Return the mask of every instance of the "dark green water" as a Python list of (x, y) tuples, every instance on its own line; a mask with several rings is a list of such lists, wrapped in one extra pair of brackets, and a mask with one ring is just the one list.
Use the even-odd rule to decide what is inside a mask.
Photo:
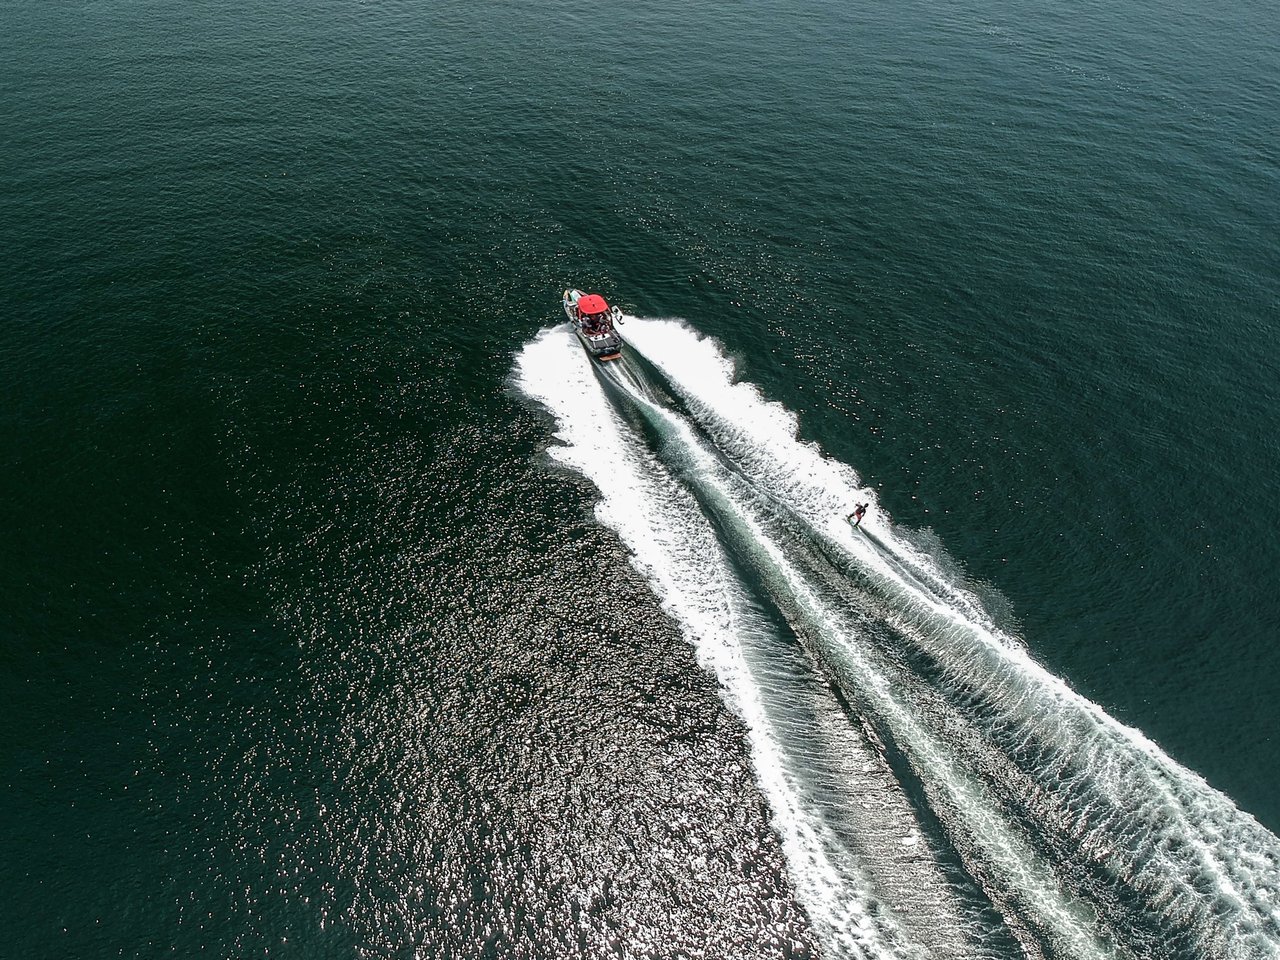
[[(0, 2), (0, 306), (4, 311), (0, 584), (1, 925), (12, 957), (334, 956), (803, 956), (820, 949), (754, 777), (744, 728), (593, 507), (598, 493), (581, 475), (548, 465), (551, 421), (510, 384), (516, 354), (559, 314), (563, 286), (597, 289), (641, 317), (679, 317), (722, 342), (741, 376), (797, 414), (802, 434), (859, 472), (900, 529), (929, 531), (970, 578), (999, 591), (1035, 659), (1275, 832), (1280, 829), (1277, 641), (1280, 251), (1280, 74), (1275, 11), (1265, 5), (1035, 4), (638, 3)], [(1002, 939), (999, 955), (1037, 955)]]

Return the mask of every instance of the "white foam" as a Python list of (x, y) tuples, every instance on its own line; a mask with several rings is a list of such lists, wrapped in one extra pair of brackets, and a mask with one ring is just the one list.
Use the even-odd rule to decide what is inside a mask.
[(831, 858), (820, 819), (807, 809), (786, 761), (740, 645), (741, 635), (752, 627), (716, 536), (690, 495), (645, 456), (642, 445), (605, 400), (587, 359), (563, 327), (543, 332), (523, 349), (516, 362), (517, 385), (553, 413), (562, 445), (551, 448), (552, 456), (589, 477), (603, 493), (596, 515), (617, 531), (632, 553), (635, 565), (649, 580), (663, 604), (693, 642), (701, 663), (716, 674), (729, 700), (748, 726), (757, 778), (769, 800), (798, 893), (832, 955), (853, 957), (920, 956), (895, 926), (891, 912), (872, 908), (874, 897), (867, 882)]
[[(1002, 630), (976, 596), (895, 531), (870, 491), (860, 489), (856, 472), (797, 439), (796, 417), (749, 384), (736, 382), (733, 367), (716, 343), (679, 322), (628, 318), (628, 341), (661, 371), (717, 445), (764, 494), (786, 503), (824, 541), (839, 548), (864, 576), (874, 579), (886, 600), (887, 619), (923, 651), (943, 665), (954, 689), (998, 712), (998, 721), (985, 724), (989, 744), (1033, 748), (1038, 760), (1017, 770), (1027, 780), (1025, 804), (1039, 819), (1047, 841), (1066, 851), (1074, 844), (1080, 859), (1112, 871), (1157, 914), (1179, 923), (1209, 956), (1280, 956), (1278, 923), (1280, 842), (1192, 772), (1173, 761), (1139, 731), (1118, 722), (1034, 661), (1019, 639)], [(942, 750), (934, 775), (963, 778), (940, 740), (904, 707), (904, 748), (918, 757)], [(874, 504), (864, 524), (875, 543), (852, 533), (839, 515), (860, 499)], [(798, 573), (792, 588), (801, 596), (809, 589)], [(957, 709), (951, 720), (972, 722)], [(814, 609), (815, 616), (833, 617), (833, 611)]]
[[(980, 780), (969, 773), (928, 726), (919, 720), (885, 675), (863, 656), (855, 629), (842, 614), (821, 599), (783, 549), (762, 526), (748, 503), (734, 495), (726, 472), (683, 420), (638, 395), (634, 398), (656, 419), (662, 420), (692, 462), (704, 493), (712, 495), (723, 508), (718, 515), (744, 533), (759, 553), (761, 573), (784, 580), (783, 593), (800, 611), (809, 628), (840, 647), (840, 665), (867, 709), (884, 722), (897, 742), (903, 745), (922, 774), (922, 780), (935, 805), (947, 809), (956, 837), (983, 859), (986, 866), (1012, 881), (1009, 885), (1025, 920), (1066, 948), (1073, 957), (1105, 958), (1116, 955), (1109, 944), (1096, 935), (1093, 913), (1061, 887), (1050, 864), (1037, 854), (1018, 828), (1001, 811)], [(1014, 908), (1014, 898), (993, 889), (997, 900)]]

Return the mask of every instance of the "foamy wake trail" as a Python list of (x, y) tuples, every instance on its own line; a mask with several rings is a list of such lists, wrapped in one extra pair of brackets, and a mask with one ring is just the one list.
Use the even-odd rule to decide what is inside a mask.
[[(972, 592), (895, 531), (878, 508), (865, 521), (870, 538), (852, 534), (840, 515), (848, 503), (875, 498), (859, 485), (856, 472), (797, 439), (796, 417), (748, 384), (735, 381), (733, 366), (716, 343), (677, 321), (629, 320), (628, 339), (661, 372), (721, 453), (735, 463), (747, 480), (786, 505), (867, 584), (896, 636), (938, 671), (929, 688), (935, 730), (945, 726), (965, 733), (943, 737), (956, 762), (987, 771), (982, 783), (1000, 809), (1034, 826), (1036, 847), (1045, 851), (1066, 890), (1091, 901), (1103, 924), (1112, 916), (1115, 937), (1158, 947), (1167, 936), (1177, 938), (1174, 955), (1239, 957), (1280, 956), (1280, 841), (1135, 729), (1122, 725), (1035, 662), (1016, 638), (1003, 631)], [(1124, 915), (1144, 913), (1158, 919), (1146, 932)]]
[[(713, 530), (691, 494), (647, 452), (644, 445), (606, 400), (586, 357), (563, 329), (545, 332), (524, 349), (517, 360), (516, 380), (522, 390), (545, 405), (557, 418), (557, 436), (564, 444), (551, 449), (554, 457), (593, 480), (603, 493), (596, 514), (616, 530), (632, 552), (634, 564), (649, 580), (666, 609), (693, 642), (701, 663), (717, 675), (728, 700), (748, 726), (756, 777), (769, 800), (794, 884), (828, 953), (834, 957), (924, 957), (928, 955), (902, 927), (897, 916), (878, 898), (871, 879), (850, 856), (813, 796), (820, 789), (802, 782), (787, 749), (789, 718), (779, 716), (764, 700), (774, 682), (767, 664), (749, 664), (748, 650), (763, 629), (749, 599), (742, 593)], [(830, 762), (833, 768), (856, 766), (845, 779), (855, 785), (861, 776), (868, 792), (879, 795), (875, 757), (859, 754), (856, 743), (843, 759)], [(895, 814), (898, 824), (911, 813), (902, 803)], [(910, 836), (913, 830), (900, 826), (902, 836)]]
[[(562, 442), (553, 455), (591, 478), (601, 490), (598, 517), (617, 530), (671, 615), (678, 621), (749, 727), (757, 776), (770, 801), (799, 894), (832, 956), (980, 956), (1001, 936), (1030, 957), (1178, 956), (1251, 957), (1280, 955), (1280, 842), (1229, 800), (1039, 666), (946, 566), (895, 531), (874, 505), (863, 534), (853, 534), (841, 516), (855, 500), (873, 500), (852, 470), (797, 439), (796, 417), (735, 377), (724, 351), (680, 322), (627, 318), (627, 341), (656, 368), (684, 411), (664, 404), (642, 375), (615, 366), (608, 377), (663, 441), (660, 458), (620, 415), (590, 364), (565, 329), (546, 331), (524, 349), (517, 362), (517, 382), (555, 415)], [(776, 680), (786, 645), (771, 635), (725, 549), (747, 564), (826, 674), (860, 709), (860, 725), (819, 704), (811, 716), (789, 707), (800, 695)], [(880, 737), (897, 749), (926, 797), (924, 811), (886, 759)], [(900, 857), (903, 826), (928, 840)], [(1005, 927), (993, 931), (982, 910), (993, 905)], [(964, 879), (945, 866), (948, 849), (964, 867)], [(984, 907), (957, 887), (973, 887)]]

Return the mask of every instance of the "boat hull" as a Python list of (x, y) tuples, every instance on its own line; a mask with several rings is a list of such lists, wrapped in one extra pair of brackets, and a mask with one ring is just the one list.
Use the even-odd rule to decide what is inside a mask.
[(563, 299), (563, 307), (577, 338), (589, 355), (601, 362), (621, 359), (624, 342), (612, 325), (620, 320), (621, 312), (616, 306), (610, 309), (610, 328), (605, 332), (592, 332), (586, 329), (577, 316), (576, 305), (579, 298), (583, 295), (582, 291), (574, 289), (565, 291)]

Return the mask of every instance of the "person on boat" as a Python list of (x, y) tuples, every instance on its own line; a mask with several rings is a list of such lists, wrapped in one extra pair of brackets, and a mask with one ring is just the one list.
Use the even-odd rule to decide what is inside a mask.
[(853, 526), (858, 527), (866, 513), (867, 503), (859, 503), (852, 513), (848, 515), (847, 520), (852, 522)]

